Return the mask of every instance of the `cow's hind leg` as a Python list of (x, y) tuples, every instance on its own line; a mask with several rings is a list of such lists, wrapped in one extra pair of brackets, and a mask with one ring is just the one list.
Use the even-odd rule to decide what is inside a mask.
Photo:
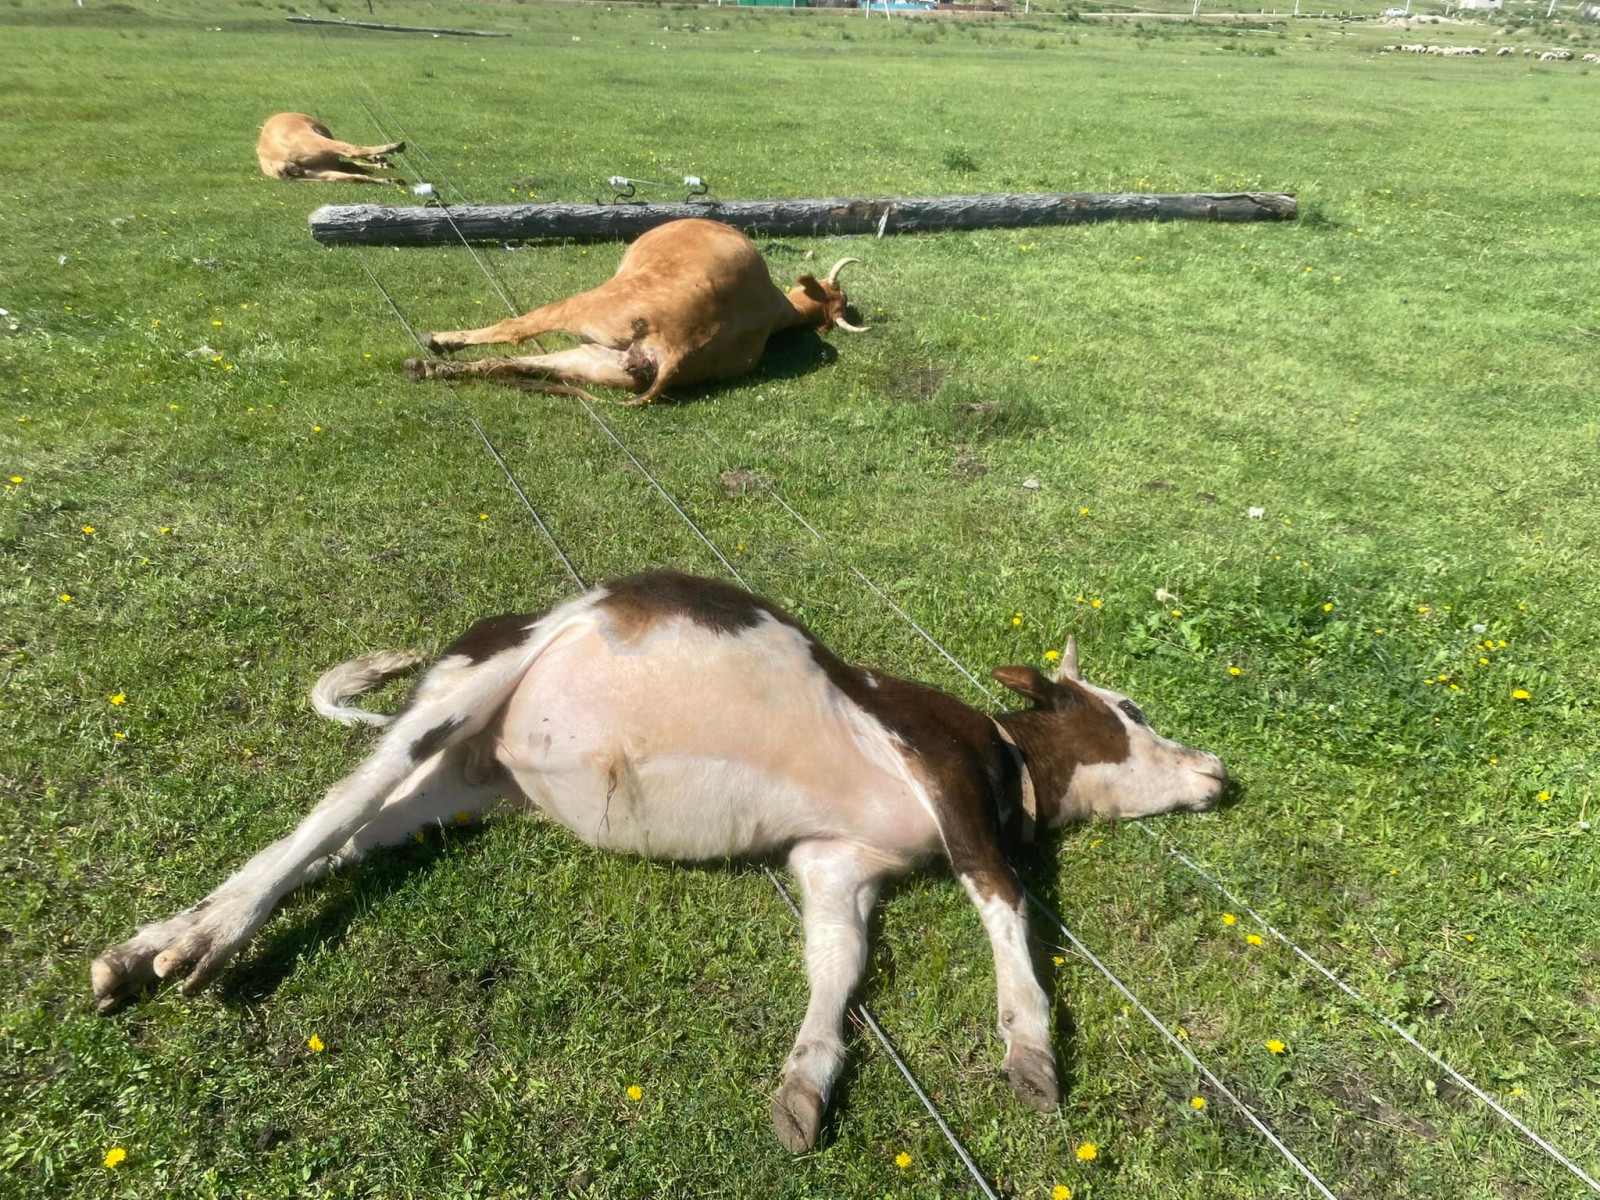
[(535, 356), (499, 356), (467, 361), (411, 359), (405, 364), (408, 377), (418, 380), (431, 378), (476, 377), (514, 384), (520, 379), (531, 378), (553, 379), (568, 383), (636, 390), (643, 382), (636, 370), (630, 369), (627, 353), (592, 344), (586, 344), (567, 350)]
[[(386, 731), (366, 763), (333, 787), (293, 833), (267, 847), (201, 902), (172, 919), (145, 927), (133, 938), (104, 952), (90, 968), (94, 998), (103, 1011), (158, 979), (183, 978), (186, 995), (200, 991), (261, 926), (283, 895), (325, 871), (334, 862), (358, 856), (396, 831), (382, 825), (363, 836), (391, 798), (397, 802), (391, 813), (407, 812), (404, 802), (409, 793), (427, 794), (427, 762), (483, 731), (520, 677), (526, 664), (512, 656), (471, 666), (449, 659), (434, 668), (418, 687), (414, 701)], [(405, 817), (413, 830), (429, 822), (443, 802), (426, 799)]]
[(397, 177), (381, 177), (373, 175), (361, 167), (350, 164), (342, 164), (344, 169), (304, 168), (299, 170), (291, 177), (294, 181), (311, 182), (325, 182), (364, 183), (391, 186), (405, 186), (405, 180)]
[(781, 1143), (794, 1154), (814, 1147), (831, 1091), (844, 1064), (843, 1019), (850, 996), (860, 979), (866, 962), (868, 922), (882, 879), (891, 867), (865, 849), (846, 843), (816, 840), (798, 843), (790, 854), (789, 865), (803, 892), (806, 963), (811, 992), (808, 1007), (772, 1107), (773, 1126)]

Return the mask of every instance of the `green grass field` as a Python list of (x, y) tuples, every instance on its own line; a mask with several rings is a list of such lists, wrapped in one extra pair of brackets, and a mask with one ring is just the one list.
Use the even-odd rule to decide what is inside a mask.
[[(760, 590), (789, 605), (842, 653), (982, 699), (847, 573), (859, 566), (974, 668), (1035, 661), (1075, 631), (1089, 672), (1134, 695), (1164, 732), (1223, 754), (1240, 785), (1237, 804), (1156, 829), (1591, 1172), (1600, 1171), (1600, 871), (1596, 862), (1600, 292), (1600, 75), (1579, 64), (1378, 56), (1395, 31), (1317, 21), (1251, 30), (1074, 22), (918, 22), (710, 10), (383, 3), (378, 19), (513, 30), (503, 42), (311, 32), (266, 5), (167, 0), (85, 7), (10, 0), (0, 72), (0, 565), (0, 1195), (23, 1197), (927, 1196), (962, 1193), (967, 1176), (888, 1060), (861, 1034), (818, 1152), (795, 1160), (771, 1136), (767, 1104), (806, 1001), (797, 924), (753, 866), (675, 867), (592, 853), (558, 828), (510, 817), (443, 832), (294, 897), (205, 998), (159, 992), (107, 1019), (86, 1003), (88, 961), (104, 946), (202, 896), (249, 853), (291, 826), (371, 739), (314, 717), (305, 693), (327, 665), (379, 647), (439, 647), (478, 616), (558, 602), (571, 585), (467, 423), (476, 414), (589, 580), (663, 563), (714, 574), (718, 564), (570, 399), (406, 383), (400, 364), (414, 349), (351, 253), (316, 247), (304, 228), (311, 207), (389, 193), (267, 182), (254, 169), (254, 131), (275, 110), (313, 111), (353, 141), (409, 132), (407, 173), (482, 199), (592, 199), (609, 175), (706, 176), (721, 197), (1023, 190), (1296, 190), (1303, 218), (1277, 226), (1134, 225), (781, 244), (768, 253), (776, 278), (849, 253), (867, 260), (848, 281), (871, 335), (776, 343), (758, 375), (606, 418)], [(1569, 1197), (1585, 1188), (1336, 991), (1132, 827), (1069, 830), (1025, 870), (1078, 935), (1342, 1197)], [(1055, 996), (1065, 1101), (1049, 1118), (1022, 1109), (999, 1076), (991, 959), (975, 912), (938, 869), (891, 891), (863, 994), (1003, 1196), (1222, 1198), (1309, 1194), (1301, 1179), (1087, 964), (1034, 922), (1041, 977)], [(504, 309), (463, 249), (367, 250), (365, 258), (419, 329), (485, 324)], [(483, 253), (527, 308), (605, 278), (620, 247), (547, 245)], [(820, 546), (760, 491), (731, 496), (720, 474), (763, 471), (829, 540)], [(1437, 37), (1487, 45), (1470, 26)]]

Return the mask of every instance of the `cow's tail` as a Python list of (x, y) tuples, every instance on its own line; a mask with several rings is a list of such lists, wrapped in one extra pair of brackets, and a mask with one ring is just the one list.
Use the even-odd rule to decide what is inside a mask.
[(311, 701), (315, 710), (324, 717), (348, 726), (363, 723), (381, 727), (389, 725), (395, 719), (390, 715), (370, 711), (346, 703), (350, 698), (369, 692), (388, 680), (411, 670), (424, 661), (424, 655), (416, 651), (382, 651), (342, 663), (323, 674), (311, 689)]

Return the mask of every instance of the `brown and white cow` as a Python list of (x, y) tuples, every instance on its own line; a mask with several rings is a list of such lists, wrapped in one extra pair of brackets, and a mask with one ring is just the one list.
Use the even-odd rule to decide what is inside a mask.
[(631, 404), (652, 404), (667, 387), (734, 377), (754, 369), (773, 333), (798, 326), (866, 333), (846, 318), (847, 296), (838, 283), (841, 270), (859, 259), (843, 258), (821, 279), (804, 273), (786, 294), (775, 287), (760, 252), (745, 234), (719, 221), (694, 218), (669, 222), (643, 233), (626, 251), (614, 276), (597, 288), (484, 328), (427, 334), (428, 349), (446, 353), (475, 345), (524, 342), (554, 331), (577, 335), (581, 346), (550, 354), (492, 357), (469, 362), (409, 359), (405, 368), (412, 379), (474, 374), (503, 380), (527, 377), (619, 388), (639, 393)]
[(261, 129), (257, 149), (258, 162), (265, 176), (279, 180), (366, 183), (404, 186), (405, 181), (397, 177), (379, 177), (372, 174), (372, 169), (391, 169), (386, 155), (405, 151), (405, 142), (374, 146), (358, 146), (334, 139), (330, 131), (314, 117), (299, 113), (280, 113), (269, 118)]
[(184, 993), (197, 992), (246, 944), (286, 893), (334, 868), (459, 814), (483, 812), (505, 794), (542, 811), (591, 845), (663, 859), (698, 861), (783, 853), (803, 893), (810, 1001), (772, 1107), (775, 1132), (792, 1152), (811, 1148), (844, 1059), (843, 1016), (866, 963), (868, 920), (883, 881), (943, 852), (977, 908), (994, 950), (1005, 1073), (1022, 1101), (1044, 1111), (1059, 1103), (1047, 999), (1030, 964), (1022, 889), (1006, 855), (1034, 830), (1088, 817), (1127, 818), (1214, 806), (1227, 776), (1219, 758), (1156, 735), (1131, 700), (1081, 679), (1072, 641), (1053, 679), (1025, 665), (997, 668), (993, 677), (1033, 702), (1030, 708), (994, 719), (931, 687), (841, 661), (783, 609), (731, 585), (658, 571), (601, 587), (542, 616), (514, 615), (482, 620), (443, 652), (393, 719), (351, 706), (346, 700), (421, 660), (410, 652), (372, 655), (332, 669), (312, 690), (317, 711), (336, 720), (388, 726), (368, 760), (333, 788), (294, 832), (265, 849), (201, 902), (105, 951), (92, 965), (92, 993), (104, 1011), (159, 978), (182, 979)]

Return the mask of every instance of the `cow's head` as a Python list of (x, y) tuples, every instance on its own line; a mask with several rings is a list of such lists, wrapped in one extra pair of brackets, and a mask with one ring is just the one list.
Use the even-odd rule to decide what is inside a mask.
[(1057, 672), (1050, 678), (1031, 667), (1011, 666), (994, 669), (995, 679), (1033, 702), (1033, 709), (1007, 715), (1001, 722), (1026, 754), (1039, 796), (1042, 819), (1053, 807), (1052, 824), (1099, 815), (1111, 819), (1139, 818), (1177, 810), (1208, 811), (1220, 800), (1227, 778), (1226, 768), (1216, 755), (1185, 746), (1159, 735), (1149, 725), (1141, 710), (1122, 694), (1086, 682), (1079, 671), (1076, 639), (1069, 638)]
[(811, 274), (800, 275), (788, 295), (790, 301), (799, 312), (805, 315), (807, 322), (824, 332), (836, 326), (849, 333), (866, 333), (868, 328), (852, 324), (845, 315), (848, 297), (837, 281), (841, 272), (848, 265), (860, 263), (859, 259), (848, 257), (838, 261), (821, 281)]

